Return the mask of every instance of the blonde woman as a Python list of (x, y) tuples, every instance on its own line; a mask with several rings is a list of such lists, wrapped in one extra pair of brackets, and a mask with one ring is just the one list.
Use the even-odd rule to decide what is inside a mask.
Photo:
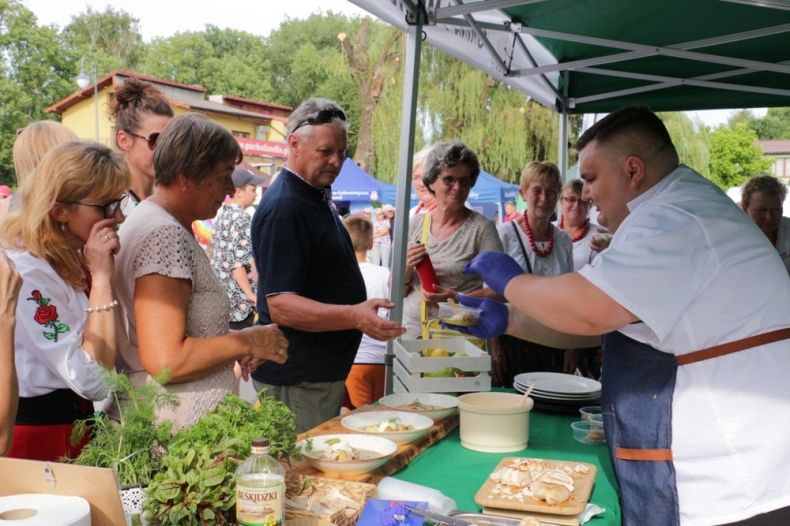
[(742, 192), (741, 207), (748, 216), (766, 236), (778, 252), (785, 266), (790, 274), (790, 218), (783, 217), (783, 203), (787, 194), (787, 190), (784, 184), (775, 177), (768, 175), (752, 177), (744, 186)]
[(129, 182), (128, 170), (120, 157), (104, 145), (74, 141), (55, 147), (43, 158), (33, 175), (24, 180), (20, 191), (25, 206), (11, 212), (0, 225), (0, 242), (23, 279), (21, 298), (16, 309), (15, 362), (19, 385), (19, 405), (9, 456), (41, 460), (56, 460), (63, 456), (75, 457), (81, 446), (71, 447), (70, 434), (75, 422), (93, 414), (91, 402), (107, 397), (107, 388), (102, 379), (104, 370), (113, 368), (116, 357), (116, 334), (113, 310), (117, 305), (110, 284), (114, 268), (114, 258), (120, 247), (114, 227), (124, 219), (121, 211)]
[[(32, 122), (18, 132), (13, 148), (13, 158), (16, 178), (18, 187), (27, 179), (47, 152), (56, 146), (68, 141), (77, 140), (77, 136), (73, 131), (56, 121), (43, 120)], [(13, 194), (7, 199), (0, 202), (0, 217), (6, 215), (10, 209), (19, 205), (19, 192)]]

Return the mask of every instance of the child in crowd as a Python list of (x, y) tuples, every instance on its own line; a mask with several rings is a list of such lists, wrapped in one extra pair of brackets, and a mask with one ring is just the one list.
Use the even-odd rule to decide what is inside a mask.
[[(347, 398), (344, 403), (345, 407), (357, 408), (375, 401), (382, 397), (384, 392), (386, 343), (363, 334), (353, 365), (345, 383)], [(342, 221), (349, 233), (366, 287), (367, 298), (389, 298), (389, 287), (390, 271), (385, 267), (367, 262), (368, 251), (373, 247), (373, 224), (369, 218), (361, 214), (351, 214)], [(387, 317), (387, 309), (379, 309), (379, 316)]]

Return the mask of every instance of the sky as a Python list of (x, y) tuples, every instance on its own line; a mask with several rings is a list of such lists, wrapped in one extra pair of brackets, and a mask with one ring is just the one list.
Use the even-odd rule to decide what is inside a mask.
[[(97, 11), (103, 11), (108, 4), (116, 10), (123, 10), (139, 20), (143, 40), (148, 41), (158, 37), (167, 37), (177, 32), (204, 30), (206, 23), (223, 28), (235, 29), (266, 37), (286, 19), (303, 19), (314, 13), (336, 12), (352, 16), (366, 15), (365, 11), (346, 0), (224, 0), (220, 2), (216, 0), (89, 0), (22, 0), (22, 4), (33, 11), (41, 25), (53, 24), (61, 28), (67, 25), (73, 17), (84, 12), (88, 6)], [(724, 123), (735, 110), (707, 110), (687, 113), (693, 118), (697, 115), (706, 125), (715, 126)], [(754, 109), (753, 113), (758, 116), (764, 116), (766, 109)]]

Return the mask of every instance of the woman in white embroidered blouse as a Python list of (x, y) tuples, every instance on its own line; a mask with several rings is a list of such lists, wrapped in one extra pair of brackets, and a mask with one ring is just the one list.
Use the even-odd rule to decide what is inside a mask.
[(56, 460), (62, 456), (76, 457), (82, 444), (72, 447), (70, 436), (75, 420), (89, 417), (94, 410), (89, 400), (102, 400), (108, 393), (102, 377), (104, 370), (113, 368), (116, 356), (116, 335), (114, 315), (110, 312), (116, 305), (110, 285), (115, 258), (120, 246), (114, 227), (124, 219), (121, 212), (130, 175), (120, 156), (103, 145), (73, 141), (54, 148), (43, 158), (35, 172), (24, 181), (20, 190), (24, 205), (7, 216), (0, 227), (0, 241), (23, 278), (22, 299), (16, 308), (15, 357), (20, 399), (9, 456), (42, 460)]

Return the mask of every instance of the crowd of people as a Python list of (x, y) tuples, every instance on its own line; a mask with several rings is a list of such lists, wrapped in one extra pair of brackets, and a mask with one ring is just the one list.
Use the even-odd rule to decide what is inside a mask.
[[(106, 370), (126, 372), (134, 384), (157, 381), (178, 397), (178, 405), (160, 408), (156, 418), (172, 420), (175, 429), (193, 424), (245, 378), (282, 401), (295, 413), (298, 432), (306, 431), (350, 408), (372, 403), (384, 393), (386, 341), (399, 337), (430, 338), (438, 302), (453, 301), (482, 308), (477, 326), (442, 328), (479, 341), (492, 355), (494, 382), (510, 387), (516, 374), (527, 371), (562, 371), (600, 377), (603, 358), (603, 413), (627, 523), (645, 525), (643, 509), (660, 518), (655, 524), (756, 524), (790, 520), (790, 482), (769, 465), (783, 465), (790, 432), (787, 415), (790, 318), (790, 221), (780, 214), (786, 190), (774, 177), (757, 176), (745, 184), (740, 211), (720, 190), (680, 162), (665, 127), (649, 109), (631, 108), (610, 114), (578, 139), (581, 178), (563, 184), (558, 167), (542, 160), (529, 163), (520, 176), (519, 193), (527, 206), (522, 214), (509, 205), (499, 226), (469, 207), (466, 200), (481, 170), (476, 152), (457, 140), (439, 142), (415, 154), (412, 183), (420, 202), (409, 212), (402, 324), (388, 319), (394, 207), (340, 217), (330, 191), (345, 158), (349, 125), (344, 109), (329, 99), (309, 98), (293, 111), (287, 123), (288, 160), (250, 217), (246, 211), (264, 180), (242, 166), (240, 145), (228, 131), (198, 114), (174, 115), (162, 93), (133, 78), (117, 90), (113, 104), (117, 150), (80, 140), (58, 123), (32, 123), (18, 135), (13, 151), (19, 190), (0, 207), (0, 364), (0, 450), (14, 457), (47, 460), (76, 456), (91, 436), (71, 437), (75, 423), (92, 415), (95, 402), (112, 415), (118, 410), (107, 399)], [(211, 259), (194, 238), (192, 222), (217, 217)], [(429, 284), (417, 269), (429, 261), (436, 275)], [(592, 201), (600, 211), (591, 218)]]

